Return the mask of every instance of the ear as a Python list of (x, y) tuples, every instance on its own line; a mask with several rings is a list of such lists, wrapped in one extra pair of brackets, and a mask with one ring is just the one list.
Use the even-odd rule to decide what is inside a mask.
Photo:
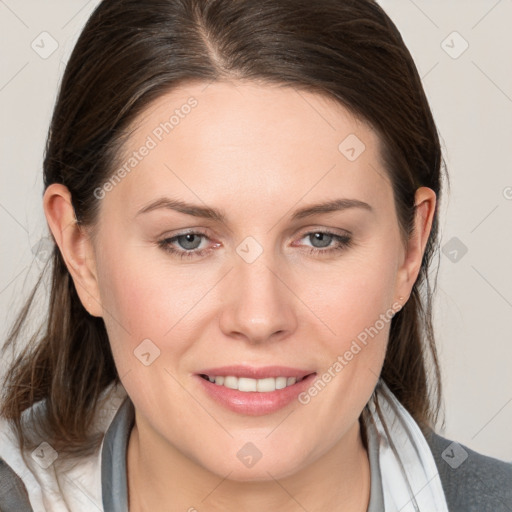
[(407, 301), (419, 273), (423, 256), (431, 230), (435, 212), (436, 202), (436, 195), (434, 191), (427, 187), (420, 187), (416, 190), (415, 197), (415, 209), (414, 230), (409, 239), (407, 244), (405, 257), (401, 267), (398, 270), (396, 290), (396, 296), (404, 297), (403, 304)]
[(48, 186), (44, 194), (43, 201), (44, 212), (50, 229), (59, 248), (83, 306), (93, 316), (102, 316), (102, 310), (97, 279), (94, 250), (86, 230), (78, 224), (68, 188), (61, 184), (53, 184)]

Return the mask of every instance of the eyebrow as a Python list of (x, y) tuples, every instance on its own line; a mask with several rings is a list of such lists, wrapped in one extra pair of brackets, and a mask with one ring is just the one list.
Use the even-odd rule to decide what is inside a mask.
[[(210, 207), (191, 204), (177, 199), (167, 198), (163, 197), (147, 205), (137, 212), (136, 216), (159, 209), (168, 209), (192, 216), (213, 220), (222, 223), (227, 223), (227, 216), (223, 210)], [(360, 208), (371, 212), (375, 212), (368, 203), (355, 199), (342, 198), (307, 206), (303, 208), (296, 210), (291, 217), (292, 220), (298, 220), (318, 214), (329, 213), (355, 208)]]

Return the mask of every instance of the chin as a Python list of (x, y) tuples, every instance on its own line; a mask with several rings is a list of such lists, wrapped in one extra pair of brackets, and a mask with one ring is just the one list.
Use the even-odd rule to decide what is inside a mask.
[(221, 478), (239, 482), (262, 482), (282, 479), (294, 475), (302, 466), (304, 462), (290, 457), (290, 451), (285, 450), (281, 453), (277, 453), (273, 449), (270, 457), (265, 457), (265, 454), (257, 451), (256, 447), (249, 442), (240, 449), (236, 450), (230, 458), (225, 455), (221, 455), (222, 462), (220, 465), (209, 460), (207, 464), (201, 463), (204, 469), (219, 476)]

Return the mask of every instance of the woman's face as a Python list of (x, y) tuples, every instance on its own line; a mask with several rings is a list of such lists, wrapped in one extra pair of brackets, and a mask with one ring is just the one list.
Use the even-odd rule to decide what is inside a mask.
[[(102, 203), (93, 250), (99, 301), (120, 378), (135, 406), (139, 432), (214, 473), (237, 480), (260, 480), (293, 474), (358, 434), (358, 417), (372, 393), (384, 360), (391, 315), (399, 309), (398, 296), (408, 297), (415, 278), (405, 270), (406, 249), (401, 242), (392, 189), (381, 162), (377, 134), (336, 103), (318, 95), (289, 88), (215, 82), (185, 85), (158, 99), (144, 113), (126, 145), (124, 158), (113, 179), (95, 192)], [(246, 379), (225, 379), (230, 387), (267, 390), (290, 383), (289, 387), (272, 391), (238, 391), (199, 376), (208, 373)], [(283, 377), (306, 377), (295, 385)], [(329, 202), (330, 208), (313, 207)], [(266, 378), (256, 382), (250, 376)]]

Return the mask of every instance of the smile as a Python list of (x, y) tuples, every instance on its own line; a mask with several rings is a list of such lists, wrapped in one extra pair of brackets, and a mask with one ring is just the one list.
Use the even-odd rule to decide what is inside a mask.
[(313, 384), (318, 374), (311, 369), (306, 370), (281, 366), (253, 367), (236, 365), (213, 368), (204, 368), (195, 374), (200, 391), (215, 403), (235, 413), (251, 416), (259, 416), (276, 412), (295, 403), (297, 405), (298, 396)]
[(307, 377), (286, 377), (282, 376), (276, 377), (270, 377), (258, 379), (243, 377), (238, 377), (230, 375), (226, 376), (213, 376), (202, 374), (201, 377), (206, 380), (217, 385), (243, 392), (271, 392), (285, 388), (293, 385)]

